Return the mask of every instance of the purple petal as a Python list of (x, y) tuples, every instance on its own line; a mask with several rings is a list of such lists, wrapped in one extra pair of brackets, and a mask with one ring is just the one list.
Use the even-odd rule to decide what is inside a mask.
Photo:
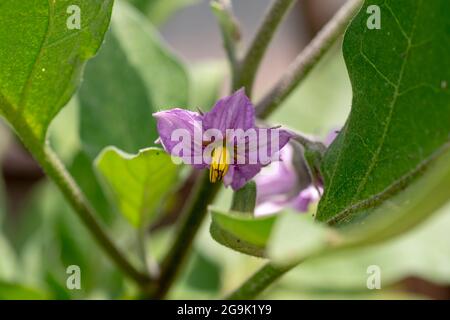
[(265, 202), (256, 206), (254, 213), (255, 216), (258, 217), (265, 216), (277, 213), (281, 211), (285, 208), (287, 203), (285, 201), (281, 201), (277, 202), (278, 201), (273, 201), (271, 202)]
[(280, 152), (281, 160), (273, 163), (266, 167), (254, 178), (257, 186), (257, 204), (261, 204), (273, 200), (281, 195), (288, 195), (295, 190), (298, 182), (297, 173), (292, 163), (293, 159), (293, 148), (288, 144)]
[[(253, 163), (254, 159), (257, 159), (257, 163), (264, 166), (269, 164), (270, 162), (280, 160), (280, 151), (289, 141), (295, 134), (283, 129), (276, 128), (257, 128), (257, 134), (258, 140), (256, 144), (250, 142), (247, 152), (246, 157), (250, 159), (251, 163)], [(255, 148), (254, 146), (258, 146)]]
[(204, 126), (205, 130), (212, 129), (219, 129), (224, 135), (227, 129), (241, 129), (246, 130), (255, 127), (255, 112), (254, 107), (249, 99), (246, 95), (243, 88), (233, 94), (218, 101), (212, 109), (204, 115)]
[(244, 186), (245, 184), (259, 173), (261, 169), (261, 165), (255, 164), (257, 165), (234, 165), (230, 166), (228, 172), (223, 180), (225, 186), (231, 186), (234, 191), (238, 190)]
[(331, 130), (326, 137), (324, 143), (326, 147), (330, 146), (335, 139), (339, 133), (339, 130)]
[[(159, 140), (167, 152), (171, 155), (189, 159), (190, 164), (194, 164), (194, 155), (201, 157), (203, 149), (202, 144), (202, 117), (200, 114), (182, 109), (176, 108), (170, 110), (154, 113), (153, 115), (157, 120), (157, 129), (160, 136)], [(195, 163), (203, 167), (204, 167), (202, 163)]]
[(318, 191), (314, 186), (311, 186), (301, 192), (300, 193), (291, 203), (291, 207), (292, 207), (298, 211), (303, 212), (307, 212), (309, 209), (310, 204), (319, 200), (320, 199), (320, 195)]

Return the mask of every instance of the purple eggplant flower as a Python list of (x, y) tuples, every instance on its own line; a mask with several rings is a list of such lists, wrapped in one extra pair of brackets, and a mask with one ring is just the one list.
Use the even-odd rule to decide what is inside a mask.
[(316, 202), (320, 197), (317, 188), (311, 185), (301, 190), (298, 189), (299, 184), (297, 172), (293, 164), (293, 148), (288, 144), (281, 150), (280, 154), (281, 158), (279, 162), (274, 163), (267, 167), (258, 175), (254, 179), (257, 186), (257, 195), (255, 213), (256, 216), (262, 216), (275, 213), (287, 208), (291, 208), (299, 212), (307, 212), (311, 203)]
[[(257, 195), (255, 213), (256, 216), (261, 216), (276, 213), (286, 208), (291, 208), (299, 212), (308, 212), (311, 204), (318, 201), (323, 191), (322, 186), (318, 186), (310, 185), (299, 189), (300, 183), (297, 172), (293, 164), (294, 151), (291, 145), (287, 144), (280, 152), (280, 161), (272, 164), (264, 169), (260, 174), (255, 177), (255, 181), (257, 186)], [(334, 130), (325, 138), (325, 145), (329, 146), (337, 136), (338, 131)]]
[(239, 189), (260, 172), (261, 168), (278, 159), (280, 151), (294, 134), (286, 130), (278, 128), (260, 128), (256, 126), (254, 106), (246, 95), (243, 88), (233, 94), (218, 101), (211, 111), (203, 114), (176, 108), (155, 113), (154, 116), (157, 120), (157, 129), (160, 136), (157, 142), (161, 143), (166, 151), (173, 156), (181, 158), (184, 163), (189, 164), (198, 169), (210, 169), (210, 179), (213, 183), (222, 180), (226, 186), (230, 186), (235, 190)]

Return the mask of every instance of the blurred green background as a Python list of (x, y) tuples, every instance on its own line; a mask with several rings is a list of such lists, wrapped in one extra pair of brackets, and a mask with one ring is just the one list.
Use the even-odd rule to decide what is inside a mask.
[[(141, 148), (153, 146), (156, 134), (152, 112), (169, 107), (209, 108), (219, 96), (227, 93), (229, 79), (219, 31), (207, 1), (193, 0), (128, 0), (131, 5), (119, 0), (115, 6), (111, 28), (97, 57), (88, 63), (80, 90), (51, 126), (49, 139), (97, 210), (104, 214), (100, 219), (110, 227), (118, 243), (133, 255), (136, 242), (134, 232), (110, 201), (100, 186), (92, 161), (105, 146), (114, 145), (133, 154)], [(0, 180), (0, 299), (74, 299), (126, 299), (136, 297), (135, 289), (110, 262), (68, 207), (58, 190), (46, 180), (39, 168), (5, 124), (0, 123), (0, 156), (3, 174)], [(270, 299), (313, 299), (344, 298), (356, 299), (423, 298), (450, 299), (450, 233), (450, 206), (447, 206), (426, 223), (401, 237), (373, 247), (342, 252), (306, 262), (290, 272), (261, 297)], [(351, 89), (339, 42), (269, 121), (322, 137), (343, 125), (351, 106)], [(215, 242), (208, 232), (209, 221), (205, 221), (188, 265), (168, 298), (216, 298), (235, 288), (262, 264), (262, 260), (231, 251)], [(331, 16), (343, 1), (309, 0), (298, 3), (281, 28), (265, 59), (256, 84), (256, 100), (273, 85), (296, 55)], [(243, 31), (243, 48), (247, 45), (269, 0), (233, 1), (235, 10)], [(171, 239), (176, 213), (161, 218), (152, 226), (148, 246), (155, 258), (161, 257)], [(66, 267), (77, 264), (81, 268), (82, 290), (68, 290), (66, 286)], [(379, 265), (382, 271), (382, 290), (366, 289), (367, 269), (369, 265)], [(231, 197), (231, 190), (223, 190), (217, 200), (216, 206), (228, 209)], [(181, 187), (176, 193), (183, 195)]]

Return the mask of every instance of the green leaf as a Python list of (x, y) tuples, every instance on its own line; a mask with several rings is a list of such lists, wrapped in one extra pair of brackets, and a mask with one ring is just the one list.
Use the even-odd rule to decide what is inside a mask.
[(85, 150), (91, 158), (95, 158), (102, 149), (109, 145), (113, 145), (127, 152), (133, 153), (152, 144), (157, 139), (156, 123), (151, 114), (161, 109), (177, 106), (184, 107), (188, 104), (188, 78), (186, 72), (182, 66), (163, 44), (157, 32), (144, 16), (131, 6), (125, 3), (117, 2), (114, 11), (111, 25), (111, 29), (99, 54), (86, 68), (85, 78), (79, 94), (81, 118), (80, 129), (82, 142)]
[(306, 221), (294, 216), (283, 216), (279, 218), (273, 232), (269, 248), (269, 256), (282, 263), (295, 263), (306, 257), (312, 258), (319, 255), (327, 256), (337, 250), (346, 250), (374, 245), (399, 235), (413, 228), (419, 224), (449, 202), (450, 198), (450, 144), (447, 144), (445, 150), (432, 163), (425, 173), (414, 181), (402, 192), (394, 196), (387, 202), (372, 210), (369, 216), (359, 218), (365, 223), (355, 223), (339, 230), (339, 234), (333, 229), (328, 229), (316, 224)]
[[(77, 87), (85, 62), (95, 54), (103, 41), (103, 36), (108, 27), (113, 3), (113, 0), (84, 0), (40, 1), (26, 0), (22, 1), (4, 0), (1, 5), (0, 18), (0, 42), (2, 47), (0, 57), (0, 111), (14, 127), (21, 137), (36, 144), (42, 144), (46, 137), (47, 128), (54, 117), (69, 100)], [(81, 30), (69, 30), (65, 23), (70, 16), (66, 9), (71, 5), (78, 5), (81, 10)]]
[(148, 16), (151, 21), (156, 25), (160, 25), (164, 23), (172, 14), (178, 10), (182, 9), (184, 7), (198, 3), (201, 0), (128, 0), (141, 11)]
[(276, 220), (276, 216), (272, 216), (257, 218), (248, 217), (245, 213), (239, 212), (221, 212), (213, 209), (211, 210), (212, 220), (210, 230), (212, 237), (221, 244), (234, 250), (247, 254), (259, 257), (263, 257), (265, 254), (266, 245), (269, 239), (273, 225)]
[[(380, 1), (367, 1), (346, 32), (343, 49), (353, 88), (353, 101), (351, 113), (344, 128), (325, 156), (322, 168), (325, 181), (325, 193), (319, 204), (317, 219), (333, 224), (342, 224), (353, 220), (403, 189), (427, 168), (434, 157), (450, 139), (450, 103), (448, 87), (450, 71), (450, 61), (442, 58), (450, 51), (450, 36), (447, 13), (450, 9), (450, 3), (446, 0), (424, 1)], [(369, 30), (366, 25), (368, 17), (366, 13), (367, 5), (379, 4), (382, 14), (382, 26), (380, 30)]]
[(178, 173), (178, 168), (172, 161), (171, 157), (162, 150), (155, 148), (151, 148), (140, 151), (138, 155), (133, 155), (127, 154), (115, 148), (107, 147), (99, 156), (96, 160), (96, 164), (97, 168), (104, 178), (113, 195), (115, 201), (123, 214), (133, 226), (138, 227), (145, 225), (151, 219), (156, 216), (164, 198), (176, 185)]
[[(432, 161), (422, 176), (418, 177), (403, 191), (373, 210), (369, 211), (370, 215), (359, 217), (359, 220), (355, 220), (356, 224), (349, 226), (346, 230), (347, 241), (350, 245), (355, 244), (357, 246), (376, 243), (398, 235), (413, 228), (430, 216), (447, 203), (450, 199), (450, 142), (443, 147), (443, 149)], [(364, 223), (360, 223), (360, 220), (364, 220)]]

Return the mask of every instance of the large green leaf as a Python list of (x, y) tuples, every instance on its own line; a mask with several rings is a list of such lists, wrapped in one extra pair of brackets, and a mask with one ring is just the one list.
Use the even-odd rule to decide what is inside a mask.
[(176, 185), (178, 173), (178, 168), (173, 162), (170, 156), (160, 149), (154, 148), (145, 149), (135, 156), (125, 153), (115, 148), (109, 147), (100, 154), (96, 161), (96, 166), (104, 178), (111, 191), (116, 202), (122, 213), (134, 227), (139, 227), (146, 223), (157, 214), (163, 199)]
[(272, 229), (277, 217), (276, 216), (272, 216), (257, 218), (249, 217), (247, 213), (233, 212), (226, 213), (213, 209), (211, 210), (212, 220), (210, 230), (212, 237), (221, 244), (234, 250), (251, 255), (261, 257), (265, 256), (266, 245), (269, 239)]
[(407, 188), (370, 212), (370, 216), (359, 217), (364, 220), (364, 224), (354, 224), (338, 230), (330, 228), (325, 228), (294, 216), (285, 215), (279, 219), (272, 234), (269, 250), (269, 255), (281, 263), (297, 262), (306, 257), (332, 254), (338, 250), (345, 250), (379, 244), (399, 235), (415, 227), (450, 201), (450, 144), (447, 144), (444, 152), (435, 159), (423, 175), (414, 180)]
[[(364, 210), (375, 206), (404, 188), (417, 176), (424, 171), (450, 138), (450, 96), (448, 85), (450, 70), (450, 60), (444, 58), (450, 50), (450, 32), (447, 13), (450, 9), (450, 2), (446, 0), (414, 1), (373, 0), (366, 2), (346, 33), (343, 49), (353, 88), (353, 100), (352, 111), (342, 132), (325, 155), (323, 169), (326, 191), (320, 203), (317, 216), (319, 220), (335, 224), (351, 221)], [(374, 4), (381, 8), (382, 28), (369, 31), (366, 24), (369, 16), (366, 12), (367, 7)]]
[(166, 49), (156, 31), (146, 18), (130, 5), (118, 1), (115, 6), (112, 20), (111, 29), (99, 54), (86, 68), (85, 78), (79, 94), (80, 110), (81, 114), (80, 121), (81, 138), (85, 149), (91, 158), (95, 158), (102, 149), (109, 145), (113, 145), (127, 152), (133, 153), (152, 144), (157, 138), (156, 125), (151, 113), (163, 108), (178, 106), (183, 107), (188, 104), (188, 79), (185, 70), (174, 56)]
[[(85, 62), (94, 55), (100, 46), (109, 23), (113, 0), (75, 0), (45, 1), (25, 0), (21, 1), (3, 0), (1, 4), (0, 21), (0, 111), (12, 124), (22, 137), (34, 142), (33, 144), (41, 143), (45, 140), (47, 128), (54, 117), (68, 101), (77, 87)], [(81, 10), (81, 29), (70, 30), (65, 23), (70, 16), (66, 11), (70, 5), (77, 5)]]

